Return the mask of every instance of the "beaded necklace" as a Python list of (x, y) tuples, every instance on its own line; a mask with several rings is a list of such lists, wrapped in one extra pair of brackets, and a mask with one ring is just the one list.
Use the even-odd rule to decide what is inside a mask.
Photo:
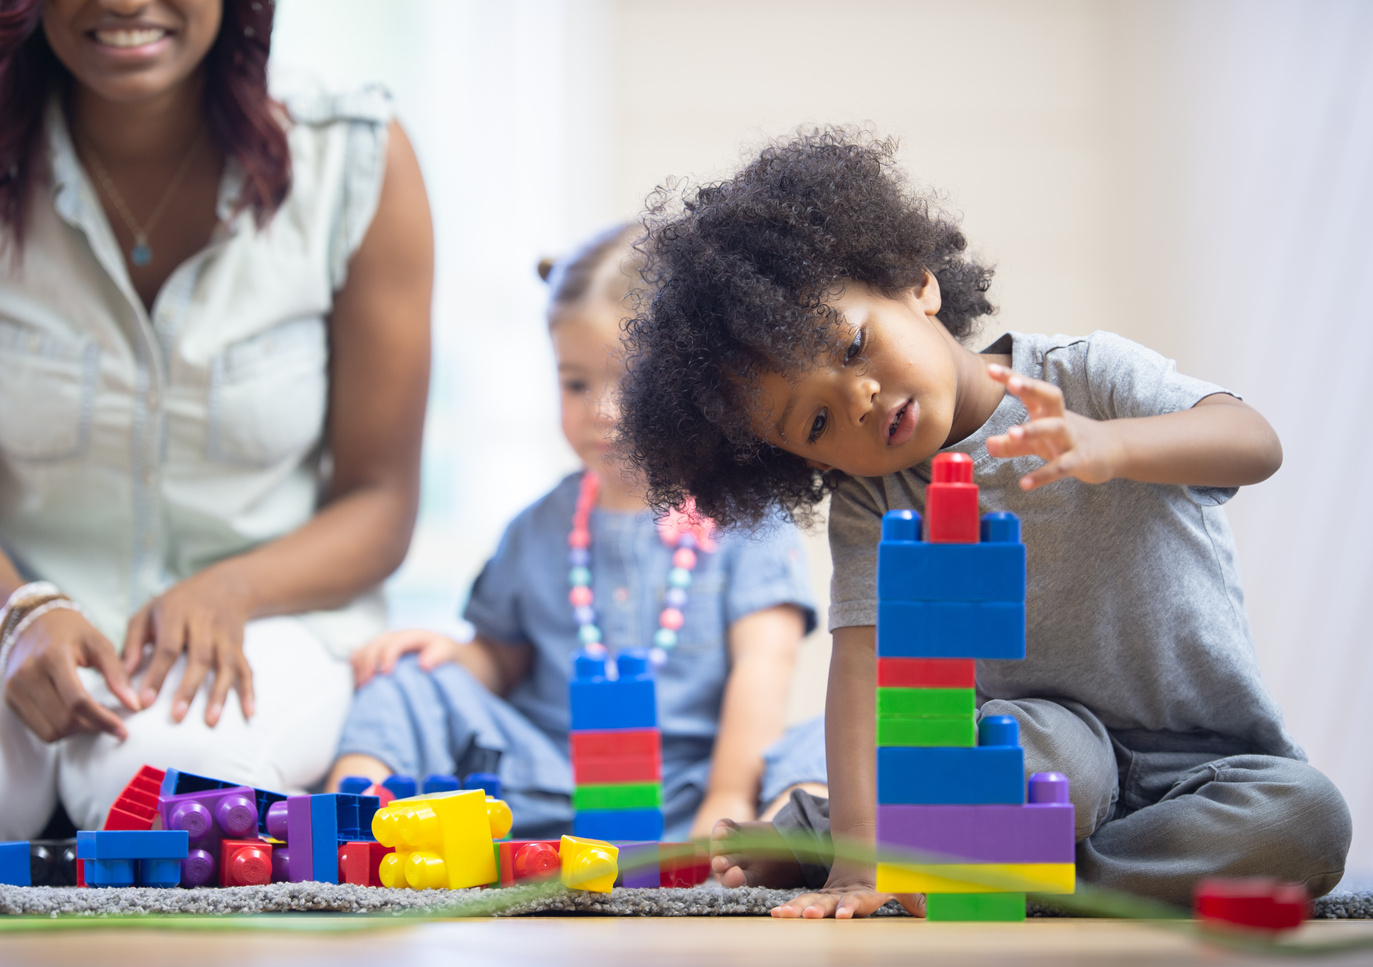
[[(662, 665), (678, 642), (678, 634), (683, 624), (687, 593), (698, 558), (697, 549), (704, 553), (714, 551), (713, 522), (695, 513), (693, 505), (684, 510), (671, 512), (658, 523), (659, 537), (673, 552), (658, 630), (654, 633), (650, 659), (656, 665)], [(569, 552), (569, 598), (578, 626), (578, 639), (583, 648), (594, 654), (606, 655), (608, 651), (602, 640), (602, 632), (595, 622), (594, 596), (592, 585), (589, 518), (599, 495), (600, 477), (588, 470), (581, 481), (568, 540)]]

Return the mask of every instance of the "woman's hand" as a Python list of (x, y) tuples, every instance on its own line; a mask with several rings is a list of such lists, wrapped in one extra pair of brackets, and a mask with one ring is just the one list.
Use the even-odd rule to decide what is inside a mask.
[(154, 702), (172, 665), (184, 650), (187, 658), (184, 674), (173, 701), (172, 719), (181, 722), (210, 671), (214, 674), (205, 716), (207, 726), (217, 726), (230, 688), (236, 689), (245, 720), (254, 714), (252, 671), (243, 652), (244, 626), (253, 614), (252, 596), (242, 582), (232, 579), (225, 570), (212, 567), (179, 583), (143, 606), (129, 621), (124, 653), (124, 671), (131, 676), (142, 661), (145, 645), (152, 644), (152, 653), (139, 698), (145, 708)]
[(756, 806), (747, 797), (722, 793), (709, 792), (704, 798), (695, 816), (689, 835), (690, 840), (705, 839), (711, 836), (717, 822), (722, 819), (729, 819), (741, 824), (756, 819)]
[(1031, 418), (1028, 422), (1011, 428), (1006, 434), (989, 438), (986, 445), (990, 456), (1001, 458), (1034, 455), (1045, 461), (1044, 465), (1020, 479), (1020, 488), (1029, 491), (1066, 477), (1074, 477), (1087, 483), (1103, 483), (1116, 477), (1121, 454), (1118, 440), (1109, 423), (1095, 420), (1066, 410), (1062, 391), (1054, 385), (1018, 374), (1002, 365), (988, 365), (988, 374), (1022, 402)]
[(97, 702), (82, 684), (76, 670), (79, 666), (99, 669), (112, 693), (132, 712), (141, 707), (113, 645), (79, 612), (68, 608), (53, 609), (36, 619), (15, 642), (4, 682), (6, 701), (28, 728), (45, 742), (52, 742), (80, 732), (106, 732), (122, 740), (128, 735), (118, 714)]
[(426, 673), (446, 662), (459, 661), (460, 644), (445, 636), (422, 629), (405, 629), (383, 633), (354, 653), (351, 660), (355, 677), (355, 685), (360, 688), (378, 674), (390, 674), (401, 657), (409, 653), (419, 653), (419, 665)]

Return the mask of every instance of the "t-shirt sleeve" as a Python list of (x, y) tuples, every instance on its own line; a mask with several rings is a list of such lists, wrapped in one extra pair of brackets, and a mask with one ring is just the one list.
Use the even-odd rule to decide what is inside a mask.
[(809, 634), (818, 624), (806, 559), (799, 530), (791, 523), (768, 524), (739, 540), (731, 567), (725, 601), (726, 618), (729, 625), (748, 615), (774, 606), (790, 604), (799, 607), (804, 613), (805, 633)]
[(522, 549), (527, 543), (521, 535), (523, 518), (523, 514), (509, 525), (495, 553), (487, 562), (473, 584), (462, 617), (473, 626), (477, 634), (490, 641), (505, 644), (523, 644), (528, 642), (521, 619), (520, 598), (521, 578), (529, 572), (521, 563)]
[[(1054, 382), (1056, 376), (1073, 379), (1068, 373), (1049, 374), (1048, 370), (1081, 367), (1076, 377), (1083, 381), (1094, 412), (1088, 415), (1098, 419), (1138, 418), (1183, 411), (1192, 408), (1205, 397), (1220, 393), (1239, 397), (1219, 385), (1179, 373), (1175, 361), (1153, 350), (1116, 334), (1096, 331), (1085, 342), (1085, 352), (1075, 359), (1077, 353), (1050, 351), (1045, 358), (1046, 375)], [(1237, 493), (1237, 488), (1189, 487), (1188, 492), (1194, 500), (1204, 504), (1222, 504)]]
[(887, 508), (885, 498), (866, 479), (850, 477), (841, 482), (831, 499), (828, 530), (833, 569), (831, 585), (831, 602), (828, 625), (830, 632), (842, 627), (875, 625), (877, 617), (876, 576), (877, 550), (881, 535), (881, 519)]

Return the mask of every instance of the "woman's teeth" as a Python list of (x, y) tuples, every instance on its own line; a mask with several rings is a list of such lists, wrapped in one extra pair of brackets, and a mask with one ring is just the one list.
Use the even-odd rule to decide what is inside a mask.
[(143, 29), (109, 29), (96, 31), (95, 36), (98, 42), (104, 45), (119, 48), (131, 48), (147, 45), (155, 42), (167, 35), (168, 31), (160, 28), (145, 28)]

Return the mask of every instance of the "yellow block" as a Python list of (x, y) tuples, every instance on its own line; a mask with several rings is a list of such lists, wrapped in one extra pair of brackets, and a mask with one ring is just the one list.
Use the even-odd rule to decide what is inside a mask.
[(482, 789), (434, 794), (396, 801), (377, 811), (372, 822), (372, 833), (381, 844), (395, 848), (394, 861), (389, 855), (382, 871), (384, 880), (399, 887), (403, 869), (403, 883), (417, 889), (434, 888), (458, 889), (488, 884), (498, 879), (493, 851), (493, 825), (503, 835), (509, 828), (510, 811), (501, 800), (488, 800)]
[(876, 888), (879, 892), (902, 893), (993, 893), (1012, 892), (1073, 893), (1075, 889), (1075, 863), (951, 864), (930, 864), (910, 865), (879, 863), (877, 867)]
[(610, 893), (618, 873), (618, 848), (607, 842), (563, 835), (559, 846), (560, 866), (560, 880), (565, 887), (592, 892)]

